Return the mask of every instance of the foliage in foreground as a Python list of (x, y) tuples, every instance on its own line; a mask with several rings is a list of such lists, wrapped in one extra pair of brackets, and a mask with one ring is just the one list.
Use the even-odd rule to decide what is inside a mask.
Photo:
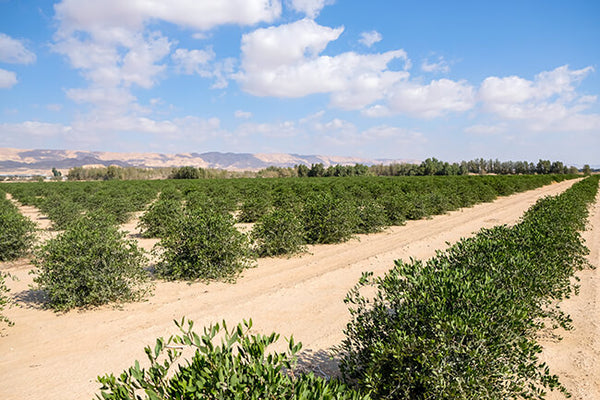
[[(328, 381), (310, 374), (295, 375), (292, 370), (295, 355), (301, 348), (301, 344), (295, 344), (291, 337), (287, 352), (267, 353), (267, 347), (280, 339), (276, 332), (269, 335), (251, 335), (252, 321), (242, 323), (229, 330), (225, 322), (205, 328), (202, 336), (193, 331), (193, 322), (189, 320), (186, 328), (184, 319), (176, 323), (181, 333), (166, 340), (158, 338), (153, 349), (149, 345), (145, 350), (150, 365), (146, 370), (137, 362), (118, 377), (111, 374), (97, 378), (102, 385), (101, 394), (96, 397), (103, 400), (165, 399), (220, 399), (304, 399), (308, 400), (327, 399), (368, 400), (368, 396), (359, 393), (334, 380)], [(172, 371), (186, 347), (195, 350), (192, 359), (185, 363), (180, 363), (177, 372)], [(222, 336), (220, 345), (215, 344), (216, 336)]]
[(0, 191), (0, 261), (14, 260), (24, 255), (31, 247), (35, 238), (34, 233), (35, 229), (35, 225), (31, 220), (20, 214), (16, 207), (4, 198), (4, 193)]
[(45, 292), (48, 298), (48, 306), (59, 311), (65, 311), (77, 307), (97, 306), (112, 302), (140, 301), (151, 289), (148, 272), (144, 269), (147, 259), (133, 240), (126, 239), (124, 233), (118, 230), (111, 221), (106, 221), (104, 215), (92, 214), (72, 222), (65, 231), (55, 238), (48, 240), (37, 252), (34, 260), (37, 288)]
[(159, 277), (167, 279), (200, 280), (208, 281), (213, 280), (221, 280), (230, 281), (235, 279), (243, 269), (253, 266), (254, 261), (248, 237), (236, 229), (234, 219), (230, 214), (216, 211), (210, 208), (192, 208), (185, 211), (176, 223), (177, 229), (169, 231), (160, 241), (161, 260), (156, 267), (156, 272)]
[(10, 291), (9, 290), (5, 283), (5, 279), (8, 275), (0, 271), (0, 323), (7, 323), (10, 327), (13, 323), (8, 318), (1, 314), (5, 307), (10, 304), (11, 300), (6, 294)]
[[(593, 200), (597, 191), (598, 179), (588, 179), (575, 185), (560, 196), (542, 199), (526, 213), (522, 221), (514, 227), (501, 226), (480, 231), (475, 237), (461, 240), (450, 248), (427, 261), (396, 262), (395, 267), (381, 278), (366, 274), (347, 297), (352, 318), (345, 331), (346, 337), (338, 350), (343, 378), (370, 392), (375, 398), (398, 399), (544, 399), (546, 389), (566, 391), (559, 381), (538, 358), (541, 349), (536, 333), (548, 322), (554, 327), (570, 328), (570, 319), (555, 304), (576, 290), (571, 278), (574, 273), (588, 265), (584, 257), (587, 252), (578, 231), (584, 227), (587, 216), (587, 204)], [(365, 297), (365, 290), (374, 293), (374, 297)]]

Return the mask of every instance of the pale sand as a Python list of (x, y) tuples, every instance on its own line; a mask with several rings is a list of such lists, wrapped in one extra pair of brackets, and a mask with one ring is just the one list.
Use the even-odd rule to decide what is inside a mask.
[[(120, 309), (107, 307), (86, 311), (73, 311), (62, 315), (41, 309), (27, 288), (33, 278), (28, 273), (32, 266), (26, 262), (4, 263), (1, 267), (20, 279), (7, 282), (14, 296), (22, 299), (20, 306), (5, 310), (4, 314), (15, 322), (15, 326), (3, 330), (4, 337), (0, 337), (0, 398), (6, 400), (15, 399), (71, 399), (92, 398), (99, 388), (95, 376), (110, 372), (117, 374), (137, 360), (145, 360), (144, 345), (153, 344), (156, 337), (176, 333), (172, 320), (185, 316), (194, 320), (198, 328), (225, 319), (232, 325), (246, 318), (253, 318), (254, 331), (266, 333), (277, 331), (287, 338), (291, 335), (305, 345), (304, 362), (322, 361), (319, 367), (328, 373), (331, 366), (326, 357), (326, 350), (340, 342), (349, 316), (343, 301), (346, 293), (358, 280), (363, 270), (380, 274), (388, 270), (396, 259), (429, 258), (439, 249), (484, 227), (515, 223), (536, 200), (544, 196), (558, 194), (573, 184), (572, 180), (500, 199), (426, 220), (410, 221), (404, 226), (391, 228), (382, 233), (360, 237), (343, 244), (310, 247), (310, 254), (291, 258), (260, 259), (257, 268), (246, 271), (236, 284), (214, 284), (158, 282), (153, 296), (143, 303), (127, 304)], [(597, 296), (597, 290), (590, 294), (583, 293), (572, 301), (586, 304)], [(155, 241), (140, 240), (144, 248), (150, 248)], [(582, 329), (578, 328), (569, 334), (578, 334)], [(134, 231), (134, 222), (126, 228)], [(592, 318), (586, 317), (586, 323), (590, 325)], [(576, 375), (583, 369), (570, 371)], [(596, 239), (589, 246), (598, 246)], [(586, 380), (585, 375), (577, 375)]]

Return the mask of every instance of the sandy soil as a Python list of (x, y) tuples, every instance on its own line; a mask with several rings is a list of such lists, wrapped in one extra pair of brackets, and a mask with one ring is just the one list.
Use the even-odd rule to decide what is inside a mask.
[[(236, 284), (195, 284), (162, 282), (157, 283), (154, 295), (145, 302), (125, 305), (120, 309), (105, 307), (88, 311), (76, 311), (61, 315), (40, 308), (39, 299), (28, 287), (32, 278), (27, 260), (0, 265), (20, 280), (7, 282), (19, 305), (4, 312), (16, 325), (3, 330), (4, 337), (0, 337), (0, 399), (71, 399), (90, 398), (98, 391), (97, 376), (108, 372), (119, 373), (136, 359), (145, 360), (143, 346), (154, 343), (155, 338), (176, 333), (172, 320), (185, 316), (195, 321), (198, 327), (226, 319), (231, 325), (247, 318), (253, 318), (254, 330), (266, 333), (276, 331), (287, 337), (291, 335), (304, 344), (303, 363), (316, 365), (327, 374), (332, 371), (326, 350), (341, 341), (348, 314), (343, 298), (364, 271), (385, 272), (393, 265), (393, 259), (429, 258), (439, 249), (484, 227), (515, 223), (526, 209), (542, 196), (560, 193), (571, 185), (573, 181), (556, 184), (426, 220), (408, 222), (405, 226), (391, 228), (379, 234), (360, 237), (343, 244), (310, 247), (310, 253), (299, 257), (260, 259), (257, 268), (246, 271)], [(596, 377), (597, 373), (583, 367), (587, 362), (575, 361), (575, 366), (568, 369), (576, 381)], [(596, 298), (598, 291), (593, 287), (574, 300), (587, 307), (584, 302), (593, 302), (597, 317)], [(594, 332), (577, 327), (573, 334), (582, 334), (586, 337), (598, 337), (597, 324)], [(143, 247), (151, 248), (153, 241), (141, 240)], [(135, 222), (127, 227), (135, 237)], [(597, 235), (598, 228), (589, 232)], [(597, 246), (597, 239), (590, 244)]]

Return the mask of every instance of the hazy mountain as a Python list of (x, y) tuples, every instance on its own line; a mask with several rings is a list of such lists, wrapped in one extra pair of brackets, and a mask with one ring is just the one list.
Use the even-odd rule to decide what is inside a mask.
[(338, 164), (351, 165), (358, 163), (369, 165), (377, 164), (402, 163), (414, 163), (419, 161), (400, 159), (370, 159), (355, 157), (348, 157), (275, 153), (221, 153), (217, 152), (165, 154), (155, 153), (128, 153), (62, 150), (18, 149), (0, 148), (0, 175), (30, 175), (34, 174), (49, 175), (52, 167), (65, 172), (72, 167), (101, 166), (115, 165), (123, 167), (169, 167), (192, 166), (206, 168), (214, 168), (239, 171), (244, 170), (259, 170), (270, 166), (289, 167), (300, 164), (310, 165), (321, 162), (325, 167)]

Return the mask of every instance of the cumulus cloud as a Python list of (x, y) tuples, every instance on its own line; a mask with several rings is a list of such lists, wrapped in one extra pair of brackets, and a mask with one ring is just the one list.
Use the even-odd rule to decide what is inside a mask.
[(22, 41), (12, 38), (6, 34), (0, 33), (0, 62), (16, 64), (30, 64), (36, 62), (36, 55), (25, 47)]
[(234, 68), (234, 59), (215, 60), (216, 56), (211, 49), (177, 49), (170, 58), (172, 48), (177, 44), (159, 32), (151, 29), (155, 21), (163, 21), (199, 31), (193, 37), (206, 37), (205, 31), (223, 24), (251, 25), (261, 22), (270, 22), (281, 15), (281, 2), (277, 0), (227, 0), (215, 1), (173, 0), (166, 6), (163, 2), (156, 0), (127, 1), (113, 0), (96, 1), (90, 0), (64, 0), (54, 6), (57, 29), (52, 47), (54, 51), (65, 56), (72, 67), (80, 72), (88, 82), (88, 86), (67, 89), (67, 96), (76, 102), (92, 104), (93, 109), (90, 121), (106, 119), (110, 122), (120, 121), (127, 126), (139, 126), (142, 131), (152, 131), (154, 125), (142, 118), (150, 111), (139, 105), (137, 98), (132, 92), (133, 88), (151, 89), (164, 76), (169, 60), (173, 63), (176, 71), (214, 79), (213, 88), (225, 88)]
[(447, 61), (442, 57), (444, 56), (439, 56), (436, 61), (430, 61), (427, 59), (423, 60), (421, 67), (422, 71), (426, 72), (435, 73), (447, 73), (450, 71), (450, 67)]
[(386, 87), (407, 77), (407, 71), (388, 71), (388, 65), (393, 59), (407, 60), (407, 55), (402, 49), (383, 53), (361, 55), (353, 52), (348, 52), (333, 56), (320, 55), (330, 42), (338, 39), (345, 28), (332, 28), (319, 25), (314, 20), (304, 19), (294, 23), (257, 30), (242, 37), (242, 70), (236, 77), (246, 92), (259, 96), (290, 97), (301, 97), (317, 93), (329, 93), (335, 106), (347, 109), (358, 109), (380, 98)]
[(402, 113), (424, 118), (432, 118), (441, 116), (448, 112), (463, 112), (472, 108), (475, 104), (475, 91), (472, 86), (465, 81), (458, 82), (446, 79), (442, 79), (432, 81), (427, 85), (421, 85), (413, 83), (407, 83), (397, 86), (388, 98), (388, 106), (392, 112), (398, 113)]
[(177, 69), (182, 72), (189, 75), (192, 74), (197, 73), (201, 75), (205, 73), (207, 64), (215, 58), (215, 54), (211, 47), (204, 50), (197, 50), (177, 49), (172, 56), (174, 62)]
[(532, 81), (517, 76), (501, 77), (488, 77), (482, 83), (478, 94), (484, 110), (503, 120), (510, 121), (520, 121), (528, 130), (539, 131), (548, 130), (552, 131), (589, 130), (600, 128), (600, 115), (584, 113), (596, 100), (596, 96), (587, 96), (578, 94), (576, 88), (586, 76), (594, 70), (591, 66), (577, 70), (571, 70), (566, 64), (551, 71), (545, 71), (536, 75)]
[(208, 1), (184, 0), (170, 0), (167, 6), (163, 1), (155, 0), (126, 1), (116, 0), (64, 0), (55, 6), (56, 15), (61, 22), (61, 28), (62, 32), (85, 31), (94, 31), (111, 27), (118, 27), (133, 30), (140, 30), (145, 23), (154, 19), (201, 30), (208, 30), (219, 25), (230, 24), (251, 25), (261, 22), (270, 22), (281, 15), (281, 3), (277, 0), (230, 0)]
[(311, 18), (315, 18), (326, 5), (334, 4), (334, 0), (288, 0), (287, 5), (292, 9), (298, 12), (304, 13), (307, 16)]
[(381, 41), (382, 39), (382, 35), (378, 32), (374, 30), (373, 31), (365, 32), (362, 33), (359, 42), (368, 47), (370, 47), (374, 44)]
[(16, 73), (2, 69), (0, 69), (0, 89), (7, 89), (12, 87), (17, 84), (18, 80), (17, 79)]
[(215, 81), (211, 88), (217, 88), (221, 89), (228, 86), (228, 82), (234, 71), (235, 59), (231, 58), (227, 58), (223, 60), (215, 61), (215, 54), (211, 47), (203, 50), (197, 50), (177, 49), (172, 57), (176, 70), (189, 75), (193, 74), (197, 74), (202, 77), (207, 78), (213, 78)]

